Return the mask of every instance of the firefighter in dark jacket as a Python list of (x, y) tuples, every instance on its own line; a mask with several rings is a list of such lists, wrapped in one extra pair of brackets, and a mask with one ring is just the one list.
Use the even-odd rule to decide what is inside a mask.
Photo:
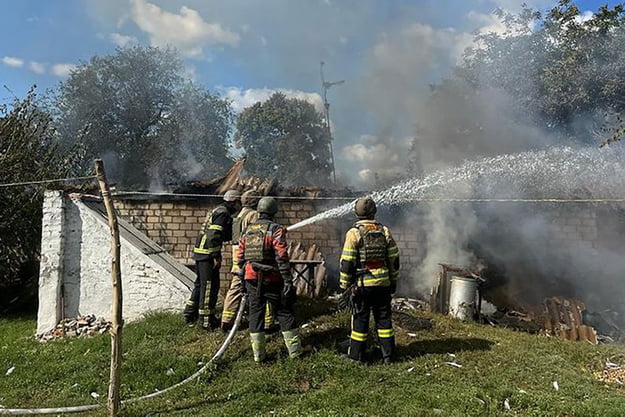
[(249, 326), (251, 342), (255, 361), (262, 362), (266, 357), (264, 322), (265, 307), (267, 303), (271, 304), (281, 329), (290, 358), (300, 357), (302, 351), (300, 339), (293, 309), (295, 298), (295, 289), (292, 282), (286, 238), (286, 229), (273, 221), (273, 217), (278, 211), (277, 201), (271, 197), (263, 197), (259, 202), (257, 208), (259, 216), (257, 221), (249, 225), (239, 243), (238, 262), (244, 290), (248, 294), (249, 310)]
[(356, 307), (352, 317), (352, 325), (348, 358), (358, 361), (363, 361), (368, 330), (370, 313), (373, 313), (378, 338), (384, 362), (389, 363), (394, 359), (395, 341), (391, 313), (391, 298), (396, 289), (399, 272), (399, 253), (398, 248), (388, 228), (374, 220), (377, 209), (374, 201), (370, 198), (359, 198), (355, 204), (355, 212), (359, 220), (347, 231), (344, 245), (340, 260), (340, 287), (347, 291), (353, 291)]
[(204, 329), (213, 330), (219, 326), (219, 321), (216, 316), (216, 306), (220, 280), (219, 274), (222, 258), (221, 251), (223, 243), (232, 240), (232, 217), (241, 209), (240, 192), (236, 190), (229, 190), (224, 194), (223, 203), (214, 208), (207, 216), (193, 250), (193, 256), (196, 263), (196, 278), (190, 299), (186, 303), (184, 314), (185, 321), (190, 325), (199, 319), (199, 323)]

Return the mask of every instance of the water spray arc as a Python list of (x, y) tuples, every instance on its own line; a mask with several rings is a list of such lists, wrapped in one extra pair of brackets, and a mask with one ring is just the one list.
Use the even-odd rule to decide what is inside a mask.
[[(561, 203), (570, 202), (581, 203), (618, 202), (622, 201), (624, 185), (619, 179), (625, 178), (625, 166), (622, 162), (625, 155), (625, 148), (613, 148), (608, 151), (591, 147), (576, 148), (570, 147), (555, 147), (544, 150), (530, 151), (513, 154), (505, 154), (474, 161), (468, 161), (459, 166), (436, 171), (423, 177), (417, 177), (405, 180), (385, 190), (377, 191), (369, 194), (379, 206), (390, 206), (408, 203), (425, 202), (469, 203), (478, 202), (532, 202)], [(352, 211), (354, 202), (349, 202), (318, 214), (288, 227), (287, 230), (294, 230), (322, 220), (344, 216)], [(592, 198), (581, 198), (579, 193), (592, 193)]]

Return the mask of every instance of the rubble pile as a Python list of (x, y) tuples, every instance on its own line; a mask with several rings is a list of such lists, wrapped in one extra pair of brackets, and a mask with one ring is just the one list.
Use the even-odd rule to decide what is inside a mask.
[(91, 336), (97, 334), (102, 334), (108, 331), (111, 327), (111, 323), (103, 318), (96, 318), (94, 314), (81, 316), (71, 319), (64, 319), (53, 329), (43, 334), (39, 338), (41, 342), (47, 342), (54, 339), (60, 338), (83, 337)]
[(427, 310), (427, 302), (420, 300), (411, 298), (399, 297), (394, 297), (391, 301), (391, 306), (393, 311), (408, 312), (418, 310)]

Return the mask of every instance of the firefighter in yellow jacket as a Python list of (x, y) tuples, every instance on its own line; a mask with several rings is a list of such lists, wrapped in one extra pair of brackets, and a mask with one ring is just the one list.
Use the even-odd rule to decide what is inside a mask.
[(395, 341), (391, 313), (391, 296), (396, 291), (399, 272), (399, 251), (389, 229), (385, 226), (375, 221), (376, 203), (370, 198), (359, 198), (355, 204), (355, 210), (358, 220), (346, 233), (345, 242), (340, 259), (340, 286), (343, 290), (354, 291), (356, 308), (353, 312), (348, 358), (358, 361), (364, 361), (364, 354), (369, 324), (369, 315), (373, 313), (378, 338), (384, 362), (389, 363), (394, 359)]
[[(232, 245), (233, 261), (231, 270), (233, 277), (228, 291), (225, 296), (223, 310), (221, 318), (221, 328), (225, 331), (231, 329), (234, 323), (235, 317), (240, 305), (242, 297), (242, 284), (238, 274), (240, 270), (237, 263), (239, 241), (249, 224), (256, 222), (258, 218), (258, 213), (256, 210), (259, 199), (259, 194), (253, 190), (248, 190), (242, 194), (241, 199), (242, 209), (234, 219), (232, 229)], [(271, 304), (267, 304), (265, 319), (265, 329), (271, 327), (274, 323), (274, 317), (272, 311)]]

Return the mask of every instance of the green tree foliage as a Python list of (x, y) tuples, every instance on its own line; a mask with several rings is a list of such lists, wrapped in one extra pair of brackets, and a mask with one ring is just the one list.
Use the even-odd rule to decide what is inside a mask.
[(601, 6), (592, 16), (584, 17), (578, 7), (570, 0), (560, 0), (557, 5), (543, 16), (536, 11), (526, 8), (518, 15), (498, 14), (508, 30), (503, 34), (479, 34), (476, 39), (478, 47), (467, 51), (464, 63), (457, 71), (459, 78), (467, 80), (475, 89), (498, 88), (515, 98), (519, 111), (535, 122), (579, 140), (587, 140), (600, 130), (605, 139), (618, 132), (618, 127), (610, 122), (618, 120), (625, 110), (625, 47), (625, 19), (624, 6), (620, 4), (613, 7)]
[(246, 109), (238, 116), (236, 126), (235, 144), (244, 149), (247, 157), (245, 168), (255, 175), (274, 177), (285, 183), (300, 185), (312, 184), (321, 185), (328, 184), (330, 180), (331, 168), (329, 147), (330, 141), (322, 116), (311, 103), (293, 98), (287, 98), (283, 93), (275, 93), (266, 101), (257, 103)]
[(120, 185), (132, 187), (145, 187), (211, 175), (224, 169), (230, 162), (227, 156), (227, 142), (231, 127), (232, 111), (229, 102), (209, 93), (184, 77), (184, 69), (181, 59), (173, 49), (135, 46), (117, 49), (114, 54), (107, 56), (94, 56), (89, 62), (79, 65), (59, 87), (50, 101), (59, 132), (65, 143), (75, 143), (84, 149), (83, 167), (90, 168), (94, 158), (101, 157), (105, 159), (110, 177)]
[[(15, 102), (9, 106), (0, 106), (0, 183), (5, 184), (37, 181), (64, 177), (69, 174), (73, 161), (68, 158), (68, 153), (58, 151), (50, 116), (35, 105), (35, 96), (32, 90), (24, 100)], [(43, 186), (38, 185), (0, 187), (0, 267), (0, 312), (5, 308), (8, 301), (5, 296), (12, 298), (16, 295), (15, 288), (36, 284), (38, 267), (37, 260), (40, 247)]]

